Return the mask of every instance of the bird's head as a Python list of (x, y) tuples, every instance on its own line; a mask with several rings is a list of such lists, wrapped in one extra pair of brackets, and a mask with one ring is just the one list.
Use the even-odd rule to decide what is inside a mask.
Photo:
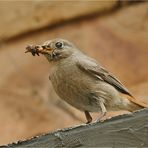
[(42, 45), (38, 45), (34, 46), (30, 45), (26, 47), (27, 51), (25, 52), (31, 52), (32, 54), (33, 55), (38, 54), (36, 55), (42, 54), (50, 61), (57, 61), (57, 60), (69, 57), (77, 50), (73, 44), (66, 40), (62, 39), (52, 39), (54, 40), (50, 40), (43, 43)]

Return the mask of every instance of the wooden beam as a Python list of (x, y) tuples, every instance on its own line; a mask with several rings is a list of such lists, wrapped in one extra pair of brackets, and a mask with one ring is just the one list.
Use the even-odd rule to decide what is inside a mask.
[(6, 147), (53, 147), (51, 148), (58, 147), (110, 147), (148, 147), (148, 109), (144, 109), (129, 115), (123, 115), (115, 117), (112, 118), (101, 123), (97, 122), (90, 124), (86, 125), (86, 124), (70, 128), (60, 130), (44, 135), (36, 137), (33, 138), (28, 140), (15, 143), (7, 145)]

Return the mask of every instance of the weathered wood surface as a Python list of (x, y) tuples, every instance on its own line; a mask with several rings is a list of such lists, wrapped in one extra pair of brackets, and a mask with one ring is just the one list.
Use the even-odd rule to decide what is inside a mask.
[[(75, 127), (59, 130), (55, 132), (33, 138), (29, 140), (8, 145), (8, 147), (61, 147), (112, 147), (148, 147), (148, 109), (144, 109), (144, 110), (139, 111), (129, 115), (126, 115), (118, 116), (101, 123), (94, 123), (87, 125), (82, 125)], [(62, 123), (62, 118), (61, 121)]]

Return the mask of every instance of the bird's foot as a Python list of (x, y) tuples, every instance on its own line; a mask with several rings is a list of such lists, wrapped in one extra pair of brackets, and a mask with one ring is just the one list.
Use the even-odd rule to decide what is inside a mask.
[(88, 124), (92, 122), (92, 118), (88, 111), (86, 111), (84, 112), (87, 120), (86, 124)]
[(102, 122), (107, 119), (103, 117), (105, 117), (107, 113), (107, 112), (103, 112), (105, 113), (102, 113), (100, 117), (95, 121), (98, 122)]

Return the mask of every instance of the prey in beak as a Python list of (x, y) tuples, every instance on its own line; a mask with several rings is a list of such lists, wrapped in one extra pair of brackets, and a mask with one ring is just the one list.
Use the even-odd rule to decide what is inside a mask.
[(38, 55), (39, 57), (39, 54), (49, 54), (49, 52), (53, 49), (49, 48), (48, 47), (48, 51), (47, 48), (43, 45), (34, 45), (36, 46), (32, 45), (28, 45), (26, 48), (25, 54), (26, 53), (31, 52), (31, 53), (33, 56)]

